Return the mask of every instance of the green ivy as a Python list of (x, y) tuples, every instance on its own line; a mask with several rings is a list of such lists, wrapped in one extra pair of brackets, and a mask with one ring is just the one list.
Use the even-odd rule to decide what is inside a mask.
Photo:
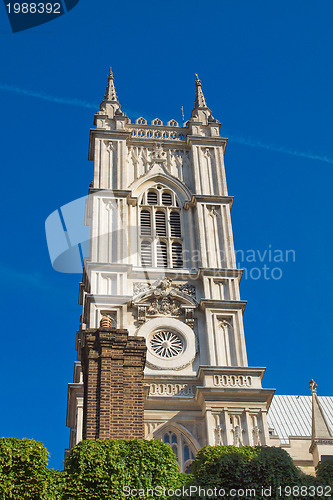
[[(117, 440), (83, 440), (71, 450), (65, 462), (66, 481), (63, 500), (104, 500), (109, 499), (116, 500), (125, 498), (124, 493), (126, 487), (137, 490), (152, 490), (156, 487), (175, 488), (178, 483), (179, 472), (175, 456), (170, 448), (160, 441), (133, 440), (129, 441)], [(152, 495), (148, 498), (166, 500), (166, 495)]]
[(319, 462), (316, 468), (316, 475), (317, 477), (322, 483), (329, 484), (333, 485), (333, 457), (331, 457)]
[(44, 500), (47, 486), (47, 474), (48, 452), (41, 442), (28, 439), (4, 438), (0, 438), (0, 500), (5, 500), (9, 499), (18, 500)]

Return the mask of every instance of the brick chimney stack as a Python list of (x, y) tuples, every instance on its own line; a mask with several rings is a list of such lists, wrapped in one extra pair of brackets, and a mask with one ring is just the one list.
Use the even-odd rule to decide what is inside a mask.
[(99, 329), (89, 329), (85, 330), (82, 352), (82, 363), (84, 383), (84, 394), (83, 439), (144, 439), (144, 400), (143, 377), (146, 355), (146, 344), (144, 338), (129, 336), (127, 330), (115, 329), (103, 318)]

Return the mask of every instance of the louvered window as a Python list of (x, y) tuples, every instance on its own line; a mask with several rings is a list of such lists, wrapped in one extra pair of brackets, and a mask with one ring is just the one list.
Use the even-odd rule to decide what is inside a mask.
[(180, 213), (178, 212), (172, 211), (170, 214), (170, 227), (171, 237), (180, 238), (181, 236), (181, 228)]
[(168, 192), (163, 192), (162, 195), (162, 204), (168, 206), (172, 205), (172, 194)]
[(149, 205), (157, 205), (157, 192), (153, 191), (149, 191), (147, 197), (147, 201)]
[(141, 244), (141, 262), (143, 267), (152, 267), (152, 245), (150, 241), (142, 241)]
[(141, 210), (140, 217), (140, 222), (141, 232), (141, 236), (146, 235), (150, 236), (151, 234), (151, 214), (149, 210)]
[(156, 211), (155, 217), (156, 231), (156, 235), (159, 236), (166, 236), (166, 216), (165, 212), (161, 211)]
[(172, 264), (173, 268), (182, 268), (183, 266), (182, 246), (180, 243), (176, 242), (174, 243), (172, 243)]
[(166, 242), (160, 241), (157, 244), (157, 267), (168, 267), (167, 247), (167, 246)]
[(162, 186), (158, 184), (142, 195), (140, 203), (140, 210), (139, 217), (140, 221), (141, 251), (141, 265), (144, 267), (157, 267), (161, 268), (171, 267), (180, 269), (184, 267), (182, 234), (182, 216), (181, 207), (175, 195), (170, 189), (166, 189)]

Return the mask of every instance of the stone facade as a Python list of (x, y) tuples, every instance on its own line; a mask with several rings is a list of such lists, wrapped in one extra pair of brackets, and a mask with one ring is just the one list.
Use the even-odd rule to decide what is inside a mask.
[[(115, 90), (113, 75), (110, 71), (107, 89), (90, 136), (89, 157), (94, 163), (94, 173), (87, 202), (85, 219), (90, 228), (89, 254), (85, 264), (79, 299), (82, 306), (82, 323), (77, 336), (78, 372), (80, 362), (86, 363), (85, 342), (106, 316), (114, 328), (128, 330), (130, 337), (144, 337), (147, 348), (147, 360), (144, 375), (145, 390), (144, 411), (145, 438), (162, 440), (168, 443), (177, 455), (180, 468), (186, 470), (199, 448), (207, 444), (233, 444), (237, 446), (270, 443), (266, 414), (275, 390), (262, 388), (264, 368), (248, 366), (243, 324), (243, 313), (247, 302), (240, 299), (239, 287), (242, 271), (236, 268), (230, 211), (234, 198), (228, 195), (223, 156), (228, 140), (220, 136), (220, 122), (214, 118), (206, 103), (199, 78), (195, 81), (195, 101), (190, 120), (181, 125), (171, 119), (165, 126), (158, 117), (149, 124), (142, 116), (133, 124), (121, 109)], [(71, 428), (71, 447), (82, 435), (81, 425), (82, 381), (70, 385), (68, 412), (68, 424)], [(90, 398), (91, 409), (99, 404), (100, 394), (88, 390), (83, 399)], [(83, 433), (87, 437), (98, 436), (95, 427), (91, 434)], [(117, 375), (112, 371), (108, 384)]]

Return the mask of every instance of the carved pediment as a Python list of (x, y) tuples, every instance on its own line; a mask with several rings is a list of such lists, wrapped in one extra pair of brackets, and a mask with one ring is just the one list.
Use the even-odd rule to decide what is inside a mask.
[(183, 320), (192, 327), (194, 323), (193, 312), (197, 308), (198, 304), (193, 296), (195, 293), (195, 288), (191, 284), (179, 285), (174, 285), (171, 279), (164, 278), (160, 281), (153, 284), (147, 283), (134, 283), (134, 294), (137, 293), (131, 305), (138, 310), (138, 320), (139, 324), (143, 324), (149, 318), (159, 316), (167, 316), (176, 317)]

